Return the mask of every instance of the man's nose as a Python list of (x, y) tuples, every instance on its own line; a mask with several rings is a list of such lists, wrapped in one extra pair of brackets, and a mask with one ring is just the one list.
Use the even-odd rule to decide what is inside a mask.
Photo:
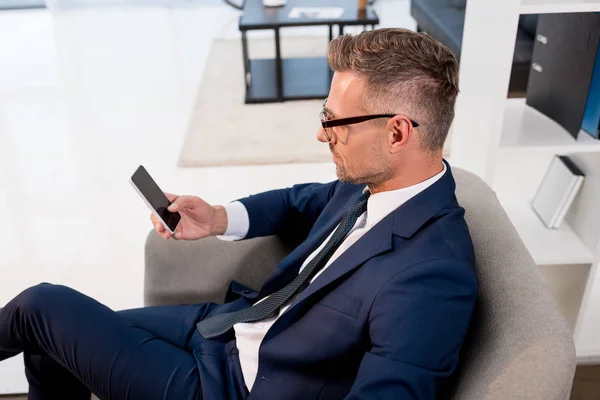
[(318, 130), (317, 135), (317, 140), (324, 143), (328, 142), (328, 141), (323, 128), (322, 127)]

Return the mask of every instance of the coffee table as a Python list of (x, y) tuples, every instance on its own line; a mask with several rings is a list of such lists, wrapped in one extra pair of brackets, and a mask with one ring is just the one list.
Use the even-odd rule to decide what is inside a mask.
[[(329, 26), (329, 40), (333, 40), (333, 26), (339, 26), (339, 35), (343, 34), (345, 26), (359, 25), (375, 27), (379, 22), (376, 12), (367, 6), (367, 10), (358, 10), (357, 0), (287, 0), (286, 5), (279, 7), (264, 7), (261, 0), (246, 0), (243, 9), (243, 13), (239, 21), (239, 28), (241, 32), (244, 68), (246, 85), (245, 103), (262, 103), (325, 98), (329, 91), (332, 75), (325, 56), (326, 48), (323, 52), (324, 56), (315, 58), (281, 58), (280, 35), (281, 28), (304, 26)], [(275, 59), (249, 59), (247, 32), (251, 30), (274, 30)], [(290, 19), (287, 14), (295, 7), (341, 7), (344, 11), (339, 19), (314, 19), (310, 18)]]

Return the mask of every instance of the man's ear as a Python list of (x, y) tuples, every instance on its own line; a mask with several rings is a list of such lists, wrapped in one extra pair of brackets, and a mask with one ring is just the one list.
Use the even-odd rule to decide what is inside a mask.
[(413, 130), (412, 123), (406, 118), (401, 116), (397, 116), (390, 119), (387, 124), (386, 127), (388, 134), (390, 153), (394, 154), (400, 151), (406, 147), (412, 138)]

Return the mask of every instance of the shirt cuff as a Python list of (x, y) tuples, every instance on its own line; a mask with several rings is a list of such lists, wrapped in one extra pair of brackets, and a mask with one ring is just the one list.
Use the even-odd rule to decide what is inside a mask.
[(225, 241), (233, 241), (245, 238), (249, 230), (249, 216), (246, 208), (240, 201), (236, 201), (224, 206), (228, 220), (228, 224), (226, 232), (222, 235), (217, 236), (218, 239)]

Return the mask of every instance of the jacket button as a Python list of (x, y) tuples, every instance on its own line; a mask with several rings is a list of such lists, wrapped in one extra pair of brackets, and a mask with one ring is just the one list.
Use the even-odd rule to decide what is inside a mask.
[(240, 292), (243, 294), (250, 294), (251, 292), (251, 290), (249, 290), (245, 289)]

